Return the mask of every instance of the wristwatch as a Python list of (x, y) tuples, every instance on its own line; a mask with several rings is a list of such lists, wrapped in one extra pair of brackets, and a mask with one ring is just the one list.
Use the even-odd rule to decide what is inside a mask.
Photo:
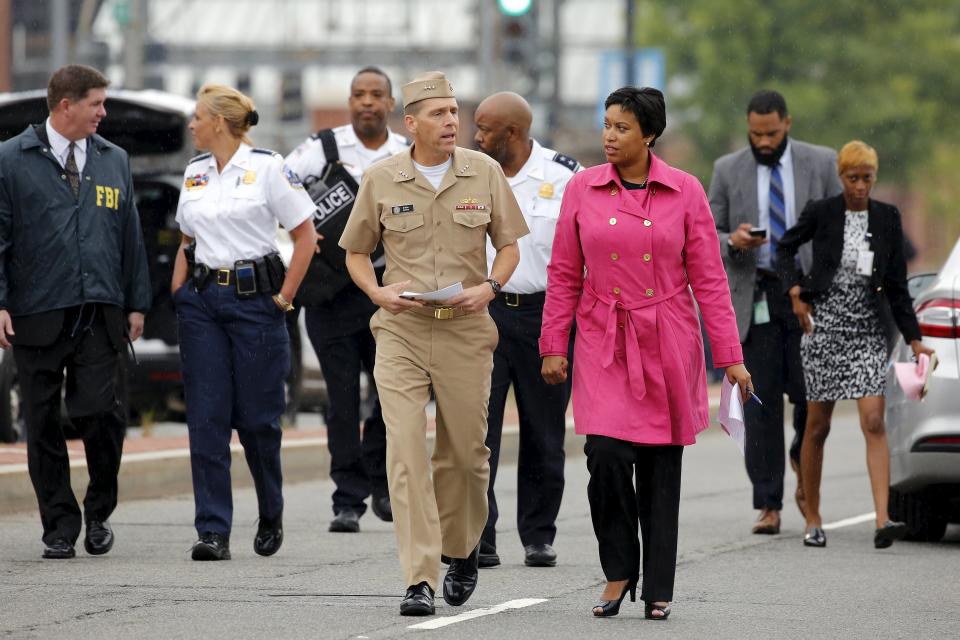
[(502, 285), (495, 278), (489, 278), (484, 281), (489, 283), (495, 295), (498, 295), (501, 291)]

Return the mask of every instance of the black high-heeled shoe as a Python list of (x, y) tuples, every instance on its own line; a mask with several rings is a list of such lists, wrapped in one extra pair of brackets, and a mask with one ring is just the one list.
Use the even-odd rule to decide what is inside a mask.
[(592, 608), (594, 617), (610, 617), (618, 615), (622, 601), (629, 591), (631, 603), (636, 601), (636, 593), (637, 579), (631, 579), (626, 584), (619, 598), (615, 600), (602, 600)]
[[(664, 620), (668, 618), (671, 612), (671, 608), (670, 603), (661, 606), (653, 602), (645, 602), (645, 618), (652, 620)], [(654, 612), (660, 612), (662, 615), (654, 615)]]

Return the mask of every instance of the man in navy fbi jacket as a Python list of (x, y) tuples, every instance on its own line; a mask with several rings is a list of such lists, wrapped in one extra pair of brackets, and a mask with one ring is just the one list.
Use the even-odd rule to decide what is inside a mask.
[(62, 387), (66, 371), (66, 406), (69, 417), (83, 438), (90, 479), (83, 507), (86, 530), (83, 547), (93, 556), (109, 552), (114, 535), (107, 521), (117, 503), (117, 479), (126, 424), (116, 392), (119, 358), (127, 343), (140, 337), (151, 296), (144, 245), (134, 197), (127, 153), (94, 133), (105, 112), (105, 89), (109, 82), (98, 70), (73, 64), (54, 72), (48, 86), (49, 118), (0, 145), (0, 348), (13, 348), (26, 424), (29, 472), (37, 496), (43, 529), (44, 558), (71, 558), (81, 529), (81, 511), (71, 489), (69, 463), (60, 415)]

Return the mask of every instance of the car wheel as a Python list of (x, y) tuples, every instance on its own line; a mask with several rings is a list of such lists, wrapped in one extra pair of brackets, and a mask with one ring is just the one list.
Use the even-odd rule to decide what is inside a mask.
[(21, 406), (19, 387), (14, 360), (10, 353), (5, 353), (0, 364), (0, 442), (12, 443), (25, 439), (25, 434)]
[(902, 493), (891, 488), (889, 496), (889, 516), (893, 520), (906, 522), (908, 529), (907, 540), (926, 542), (936, 542), (941, 540), (945, 533), (947, 525), (947, 516), (943, 502), (926, 492)]

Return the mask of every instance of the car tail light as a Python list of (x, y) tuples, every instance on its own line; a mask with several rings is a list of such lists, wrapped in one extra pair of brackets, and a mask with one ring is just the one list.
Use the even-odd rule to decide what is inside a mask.
[(960, 338), (960, 331), (958, 331), (958, 323), (960, 323), (960, 300), (941, 298), (927, 301), (920, 305), (916, 312), (921, 332), (923, 336), (942, 338)]
[(911, 450), (915, 452), (960, 452), (960, 435), (943, 435), (939, 436), (934, 436), (925, 438), (915, 443)]

